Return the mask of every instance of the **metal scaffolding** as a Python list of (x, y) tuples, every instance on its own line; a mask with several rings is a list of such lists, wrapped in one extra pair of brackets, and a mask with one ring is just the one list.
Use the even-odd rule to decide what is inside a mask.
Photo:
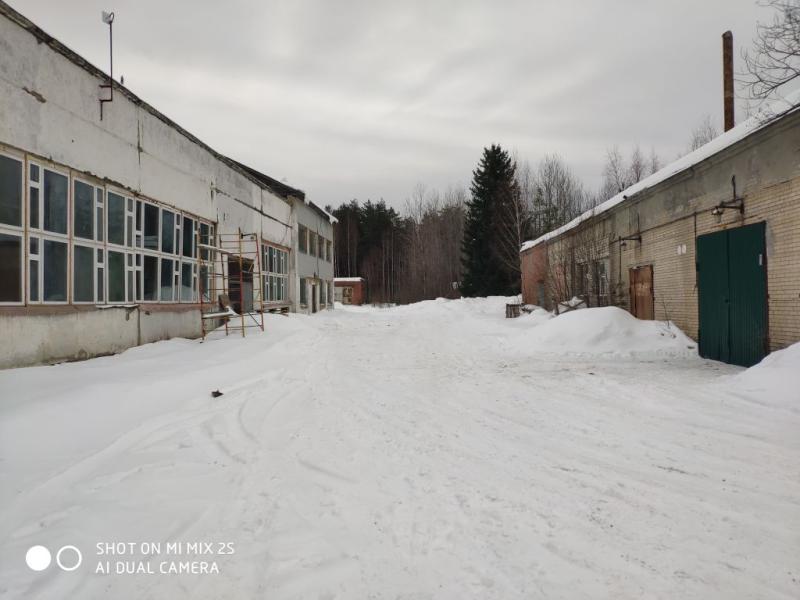
[(208, 239), (199, 239), (200, 298), (202, 331), (203, 337), (220, 326), (220, 321), (224, 324), (226, 336), (232, 331), (240, 330), (243, 337), (247, 328), (257, 327), (264, 331), (264, 301), (261, 256), (261, 246), (258, 234), (241, 232), (233, 234), (219, 234), (209, 233)]

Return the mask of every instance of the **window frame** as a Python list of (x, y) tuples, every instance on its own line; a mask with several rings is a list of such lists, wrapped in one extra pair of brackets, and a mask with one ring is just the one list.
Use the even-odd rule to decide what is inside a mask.
[(289, 303), (288, 294), (288, 250), (266, 241), (262, 240), (262, 250), (261, 254), (262, 266), (262, 294), (265, 302), (272, 304), (284, 304)]
[[(37, 284), (38, 300), (31, 300), (30, 274), (26, 273), (25, 299), (27, 304), (34, 305), (68, 305), (72, 302), (73, 262), (73, 177), (69, 169), (65, 169), (43, 160), (30, 159), (26, 171), (26, 209), (30, 210), (29, 194), (31, 188), (38, 189), (38, 200), (37, 204), (38, 222), (35, 227), (31, 225), (29, 217), (26, 211), (26, 226), (25, 264), (30, 268), (30, 261), (38, 262), (38, 279)], [(65, 177), (67, 182), (66, 191), (66, 233), (49, 231), (44, 228), (44, 210), (45, 176), (46, 171)], [(64, 300), (46, 300), (44, 296), (45, 288), (45, 275), (46, 265), (44, 257), (44, 246), (47, 241), (65, 244), (67, 248), (66, 265), (66, 291)], [(30, 239), (37, 239), (38, 251), (35, 259), (30, 257)], [(31, 179), (31, 164), (39, 169), (39, 181), (34, 183)]]
[(28, 163), (25, 155), (19, 156), (0, 149), (0, 155), (20, 163), (20, 201), (21, 217), (19, 226), (0, 222), (0, 233), (20, 238), (19, 285), (19, 296), (20, 300), (16, 302), (0, 301), (0, 306), (24, 306), (27, 298), (28, 278), (27, 261), (28, 257), (27, 238), (27, 226), (28, 212), (26, 187), (29, 178)]

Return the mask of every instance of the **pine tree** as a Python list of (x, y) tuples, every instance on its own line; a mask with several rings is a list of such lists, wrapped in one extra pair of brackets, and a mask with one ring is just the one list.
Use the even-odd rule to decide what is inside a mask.
[(519, 288), (519, 280), (515, 273), (505, 265), (499, 253), (502, 233), (502, 219), (506, 218), (503, 211), (511, 195), (515, 193), (515, 164), (509, 155), (498, 144), (484, 149), (478, 168), (474, 170), (471, 188), (471, 198), (467, 203), (467, 211), (462, 248), (464, 273), (462, 284), (462, 294), (468, 296), (506, 295), (516, 293)]

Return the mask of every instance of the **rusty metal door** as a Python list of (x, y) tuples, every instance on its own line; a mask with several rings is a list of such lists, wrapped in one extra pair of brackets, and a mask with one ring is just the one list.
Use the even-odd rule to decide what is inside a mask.
[(651, 264), (631, 269), (629, 271), (631, 313), (639, 319), (654, 320), (653, 268)]

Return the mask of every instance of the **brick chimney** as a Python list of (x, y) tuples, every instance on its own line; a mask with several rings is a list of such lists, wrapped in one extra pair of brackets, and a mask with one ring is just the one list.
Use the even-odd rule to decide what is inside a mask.
[(723, 84), (724, 106), (724, 131), (727, 131), (734, 127), (734, 98), (733, 75), (733, 39), (731, 31), (727, 31), (722, 34), (723, 58)]

